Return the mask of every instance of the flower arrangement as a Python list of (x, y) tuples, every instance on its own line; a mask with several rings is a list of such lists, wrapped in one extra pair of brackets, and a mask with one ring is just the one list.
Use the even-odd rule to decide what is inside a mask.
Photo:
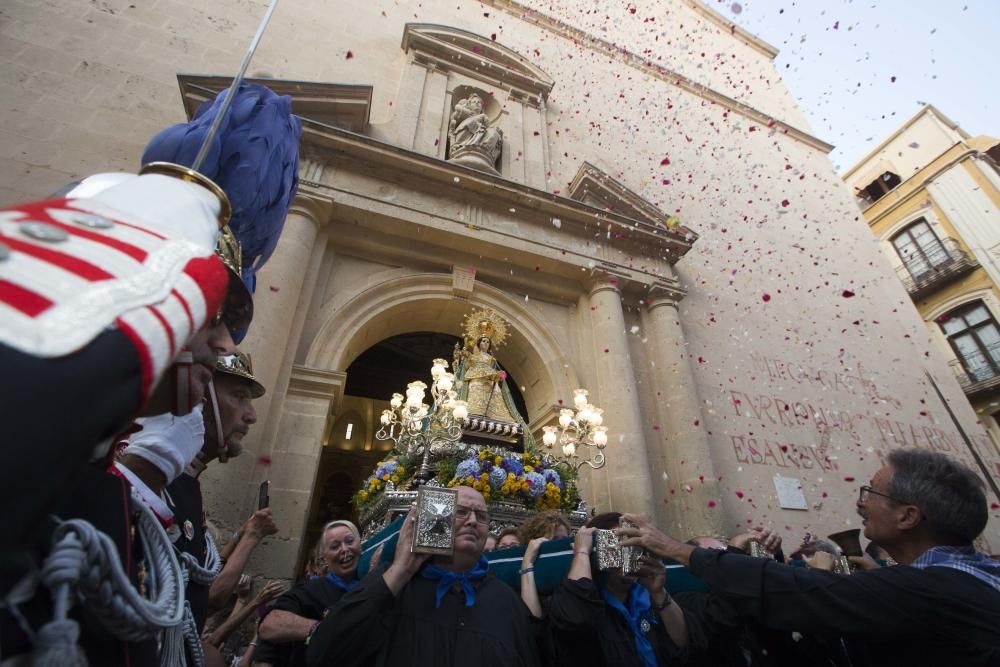
[[(449, 487), (469, 486), (481, 492), (487, 502), (500, 501), (523, 503), (527, 509), (542, 511), (552, 509), (570, 511), (576, 508), (579, 498), (575, 483), (576, 469), (562, 467), (557, 470), (551, 462), (530, 451), (523, 454), (499, 448), (481, 449), (476, 448), (440, 459), (436, 465), (436, 480)], [(404, 456), (394, 454), (379, 462), (353, 498), (354, 505), (360, 510), (372, 505), (380, 498), (388, 482), (392, 482), (399, 490), (405, 489), (419, 466), (414, 465)]]
[[(522, 501), (526, 506), (541, 511), (551, 509), (573, 509), (579, 498), (575, 485), (575, 470), (564, 470), (562, 475), (548, 462), (531, 452), (520, 454), (498, 449), (483, 449), (466, 454), (455, 466), (454, 471), (446, 483), (449, 488), (462, 485), (471, 487), (482, 493), (487, 502), (491, 500)], [(439, 467), (438, 479), (443, 481), (442, 471)]]
[(397, 486), (411, 476), (408, 472), (409, 465), (405, 458), (399, 455), (392, 455), (378, 463), (375, 470), (365, 481), (361, 489), (353, 497), (355, 506), (360, 507), (376, 500), (379, 493), (384, 490), (387, 483), (391, 482)]

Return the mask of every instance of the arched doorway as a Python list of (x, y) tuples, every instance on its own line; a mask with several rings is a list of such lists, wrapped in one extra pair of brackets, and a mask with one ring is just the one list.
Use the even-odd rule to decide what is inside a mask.
[[(359, 520), (350, 499), (380, 460), (387, 456), (392, 447), (391, 441), (380, 440), (375, 436), (379, 426), (378, 418), (394, 391), (403, 391), (407, 383), (416, 380), (429, 381), (430, 362), (437, 357), (450, 359), (454, 345), (462, 340), (457, 336), (436, 332), (414, 332), (390, 337), (375, 344), (358, 356), (346, 370), (347, 380), (340, 410), (329, 423), (324, 439), (303, 543), (304, 547), (296, 573), (301, 574), (325, 523), (338, 519)], [(509, 386), (516, 406), (523, 415), (528, 414), (516, 377), (509, 373)]]

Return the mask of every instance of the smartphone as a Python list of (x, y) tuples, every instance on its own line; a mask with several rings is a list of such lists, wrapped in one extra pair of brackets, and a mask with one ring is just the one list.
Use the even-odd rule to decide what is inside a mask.
[(259, 486), (258, 511), (269, 507), (269, 488), (270, 484), (269, 480), (265, 480)]

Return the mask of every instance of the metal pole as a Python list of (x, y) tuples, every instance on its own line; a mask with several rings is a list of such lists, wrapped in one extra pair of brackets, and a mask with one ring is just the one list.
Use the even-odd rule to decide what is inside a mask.
[(925, 375), (944, 406), (955, 426), (958, 430), (986, 480), (999, 500), (1000, 500), (1000, 489), (988, 469), (969, 437), (959, 422), (939, 388), (930, 373), (925, 368)]

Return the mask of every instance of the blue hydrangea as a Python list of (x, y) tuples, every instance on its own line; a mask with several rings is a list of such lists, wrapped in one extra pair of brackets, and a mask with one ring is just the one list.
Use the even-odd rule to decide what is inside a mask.
[(385, 462), (377, 468), (375, 475), (380, 479), (381, 479), (384, 474), (394, 475), (400, 466), (397, 460), (391, 460)]
[(499, 467), (494, 467), (489, 474), (489, 482), (492, 489), (499, 490), (505, 482), (507, 478), (507, 472)]
[(545, 478), (542, 474), (535, 472), (529, 472), (524, 475), (529, 485), (529, 492), (532, 497), (536, 497), (544, 494), (546, 487), (546, 482)]
[(503, 459), (502, 465), (504, 469), (515, 474), (515, 476), (521, 476), (524, 472), (524, 467), (522, 463), (512, 456), (508, 456)]
[(562, 481), (558, 473), (553, 469), (548, 469), (544, 471), (544, 475), (546, 482), (553, 483), (561, 488), (563, 487)]
[(478, 459), (467, 459), (459, 464), (456, 469), (455, 476), (460, 479), (464, 479), (469, 476), (478, 478), (480, 474), (480, 468)]

